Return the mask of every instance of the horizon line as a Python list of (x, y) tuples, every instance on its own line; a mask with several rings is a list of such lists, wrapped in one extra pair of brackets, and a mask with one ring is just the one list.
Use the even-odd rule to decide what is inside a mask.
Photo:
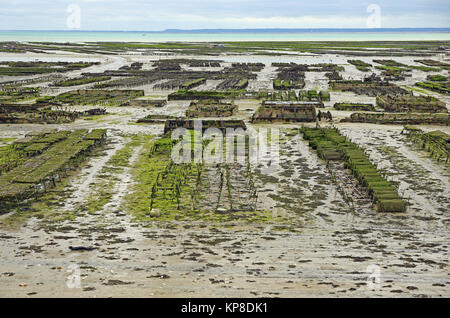
[(99, 30), (91, 29), (93, 30), (71, 29), (46, 29), (42, 30), (14, 29), (0, 29), (0, 32), (133, 32), (156, 33), (175, 33), (192, 32), (196, 33), (209, 32), (269, 32), (273, 31), (280, 32), (319, 32), (323, 31), (336, 32), (378, 32), (401, 31), (439, 31), (450, 32), (450, 27), (435, 27), (431, 28), (407, 27), (400, 27), (398, 28), (230, 28), (216, 28), (194, 29), (175, 29), (153, 30)]

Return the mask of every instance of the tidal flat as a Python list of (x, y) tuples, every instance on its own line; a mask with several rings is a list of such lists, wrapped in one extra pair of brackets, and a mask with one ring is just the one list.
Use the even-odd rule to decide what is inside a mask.
[[(146, 43), (105, 42), (75, 43), (18, 42), (13, 50), (7, 42), (0, 43), (0, 132), (0, 297), (388, 297), (449, 297), (450, 153), (449, 106), (450, 61), (446, 41), (402, 42), (294, 42)], [(175, 144), (170, 135), (173, 127), (191, 128), (192, 121), (201, 119), (205, 127), (219, 128), (240, 127), (247, 131), (264, 129), (278, 133), (279, 146), (276, 158), (251, 158), (248, 144), (243, 140), (245, 150), (231, 162), (175, 162), (171, 156)], [(210, 141), (200, 140), (204, 149), (210, 149)]]

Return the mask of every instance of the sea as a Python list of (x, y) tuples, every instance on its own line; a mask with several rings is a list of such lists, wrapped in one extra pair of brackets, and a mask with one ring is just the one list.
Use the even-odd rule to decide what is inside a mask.
[(216, 42), (239, 41), (450, 41), (450, 28), (440, 28), (438, 29), (266, 29), (244, 30), (185, 30), (147, 31), (90, 31), (72, 30), (52, 31), (0, 30), (0, 42), (16, 41), (21, 42), (50, 42), (71, 43), (98, 42), (102, 41), (107, 42)]

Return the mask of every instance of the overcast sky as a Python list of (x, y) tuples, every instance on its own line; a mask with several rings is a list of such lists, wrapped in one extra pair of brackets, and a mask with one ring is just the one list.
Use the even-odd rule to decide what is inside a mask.
[(313, 0), (305, 1), (299, 0), (156, 0), (41, 0), (0, 0), (0, 30), (65, 30), (74, 25), (66, 22), (72, 13), (66, 12), (70, 4), (80, 7), (80, 30), (154, 30), (177, 29), (228, 28), (367, 28), (367, 18), (375, 11), (367, 13), (367, 9), (370, 4), (377, 4), (381, 11), (381, 28), (410, 27), (450, 27), (450, 0), (404, 0), (362, 1), (340, 0), (329, 1)]

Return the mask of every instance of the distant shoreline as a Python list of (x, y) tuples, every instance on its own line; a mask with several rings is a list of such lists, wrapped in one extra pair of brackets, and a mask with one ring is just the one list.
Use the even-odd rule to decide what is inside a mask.
[(336, 42), (351, 41), (355, 42), (362, 41), (450, 41), (450, 28), (405, 28), (403, 29), (243, 29), (175, 30), (153, 31), (92, 31), (82, 30), (30, 31), (22, 30), (0, 31), (0, 42), (14, 41), (19, 42), (57, 42), (61, 43), (70, 42), (183, 42), (255, 42), (262, 41), (267, 42), (294, 41), (329, 41)]
[(450, 32), (450, 27), (448, 28), (265, 28), (243, 29), (176, 29), (154, 30), (0, 30), (0, 32), (88, 32), (111, 33), (121, 32), (134, 33), (184, 33), (188, 34), (195, 33), (213, 33), (211, 34), (220, 33), (308, 33), (312, 32), (321, 33), (352, 33), (356, 32), (369, 33), (415, 32)]

